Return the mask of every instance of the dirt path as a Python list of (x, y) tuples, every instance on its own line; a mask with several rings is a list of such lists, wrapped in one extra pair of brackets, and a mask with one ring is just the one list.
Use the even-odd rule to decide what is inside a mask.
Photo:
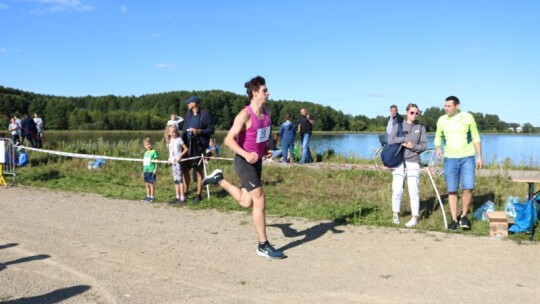
[(255, 252), (256, 238), (249, 213), (236, 212), (198, 211), (170, 206), (104, 198), (96, 195), (60, 192), (43, 189), (16, 187), (7, 189), (0, 187), (0, 302), (5, 303), (77, 303), (397, 303), (490, 303), (534, 303), (540, 298), (539, 249), (537, 244), (518, 244), (508, 241), (441, 233), (429, 233), (403, 229), (344, 226), (293, 218), (269, 218), (269, 238), (278, 247), (284, 249), (289, 258), (277, 261), (260, 258)]

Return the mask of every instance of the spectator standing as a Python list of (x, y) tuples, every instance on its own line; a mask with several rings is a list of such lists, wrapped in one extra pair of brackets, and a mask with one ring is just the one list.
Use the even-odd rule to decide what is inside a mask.
[(177, 127), (178, 130), (180, 130), (179, 124), (183, 122), (183, 118), (175, 114), (171, 114), (170, 117), (170, 118), (167, 122), (167, 126), (173, 125), (173, 126)]
[(312, 162), (311, 152), (309, 145), (313, 127), (315, 121), (306, 108), (302, 108), (300, 111), (301, 116), (300, 121), (298, 125), (298, 132), (300, 135), (300, 139), (302, 143), (302, 155), (301, 159), (298, 163), (302, 164), (304, 163), (308, 163)]
[[(445, 101), (445, 114), (438, 119), (434, 143), (436, 149), (437, 157), (443, 157), (442, 147), (444, 147), (444, 174), (447, 186), (448, 196), (452, 220), (448, 227), (449, 230), (456, 230), (458, 226), (458, 220), (460, 227), (467, 230), (472, 228), (467, 216), (468, 212), (473, 199), (473, 191), (475, 187), (475, 169), (481, 169), (483, 164), (482, 158), (481, 143), (480, 135), (474, 118), (471, 113), (460, 111), (460, 102), (458, 98), (454, 96), (448, 96)], [(462, 200), (463, 204), (460, 219), (457, 215), (457, 205), (458, 199), (457, 194), (460, 182), (463, 191)], [(476, 155), (476, 167), (475, 164), (475, 153)]]
[(285, 116), (285, 122), (281, 125), (279, 130), (279, 134), (281, 138), (282, 151), (283, 155), (283, 162), (287, 163), (289, 161), (292, 163), (294, 159), (294, 148), (295, 130), (294, 125), (291, 121), (291, 116), (288, 112)]
[(141, 201), (152, 203), (154, 199), (155, 189), (155, 183), (157, 179), (156, 175), (157, 173), (157, 163), (154, 161), (158, 159), (158, 153), (153, 147), (152, 142), (150, 138), (146, 138), (142, 141), (146, 150), (143, 157), (143, 177), (145, 185), (146, 191), (146, 197)]
[(36, 112), (35, 111), (33, 120), (36, 126), (37, 132), (37, 137), (35, 137), (36, 146), (39, 148), (42, 148), (42, 144), (44, 132), (44, 122), (42, 118), (40, 117), (38, 112)]
[[(209, 144), (210, 136), (215, 132), (213, 119), (208, 111), (200, 108), (200, 99), (196, 96), (191, 96), (184, 101), (188, 109), (185, 116), (183, 127), (182, 139), (188, 145), (188, 157), (190, 158), (204, 155)], [(193, 197), (192, 202), (197, 203), (202, 200), (203, 160), (196, 158), (190, 161), (187, 161), (182, 164), (182, 168), (185, 192), (188, 193), (191, 177), (189, 173), (192, 168), (196, 168), (197, 190), (197, 194)]]
[(27, 114), (25, 114), (21, 122), (21, 140), (26, 139), (31, 147), (35, 148), (37, 145), (36, 140), (38, 136), (37, 134), (37, 130), (36, 125), (33, 119)]
[(390, 117), (389, 115), (386, 131), (387, 129), (387, 134), (390, 135), (394, 126), (398, 123), (402, 123), (403, 121), (403, 116), (398, 113), (398, 109), (396, 105), (391, 105), (390, 108)]
[(169, 202), (171, 204), (177, 204), (184, 203), (185, 199), (181, 168), (182, 166), (181, 161), (183, 156), (187, 154), (188, 149), (182, 139), (179, 135), (178, 127), (174, 124), (166, 126), (166, 140), (169, 150), (169, 155), (168, 162), (171, 166), (176, 198)]
[(420, 154), (427, 148), (427, 136), (425, 127), (420, 124), (414, 124), (420, 113), (417, 104), (410, 103), (406, 108), (407, 112), (407, 117), (406, 121), (402, 123), (402, 130), (406, 137), (397, 137), (399, 122), (394, 126), (392, 131), (388, 138), (388, 144), (392, 144), (401, 143), (404, 150), (403, 160), (405, 161), (392, 171), (393, 180), (392, 183), (392, 200), (393, 224), (400, 224), (399, 215), (403, 190), (403, 186), (405, 175), (407, 178), (407, 182), (411, 209), (412, 217), (405, 225), (407, 227), (413, 227), (418, 224), (420, 203), (419, 187), (420, 167)]
[(11, 118), (10, 121), (10, 126), (9, 124), (8, 129), (11, 133), (13, 142), (14, 145), (18, 145), (20, 141), (20, 125), (16, 122), (15, 118)]

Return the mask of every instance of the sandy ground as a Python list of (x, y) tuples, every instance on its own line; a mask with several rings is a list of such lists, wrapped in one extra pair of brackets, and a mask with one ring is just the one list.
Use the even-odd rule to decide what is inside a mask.
[(0, 188), (0, 303), (182, 303), (481, 303), (537, 303), (540, 296), (539, 254), (540, 247), (536, 244), (444, 233), (419, 232), (412, 229), (336, 226), (328, 222), (317, 222), (294, 218), (268, 218), (268, 234), (272, 243), (284, 250), (288, 257), (283, 260), (269, 260), (255, 254), (256, 238), (249, 214), (240, 212), (197, 211), (160, 204), (153, 204), (104, 198), (96, 195), (62, 192), (26, 187)]

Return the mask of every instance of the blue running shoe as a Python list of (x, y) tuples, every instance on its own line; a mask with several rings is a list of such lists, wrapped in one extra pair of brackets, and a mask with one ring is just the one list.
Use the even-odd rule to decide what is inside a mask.
[(262, 246), (258, 246), (257, 250), (257, 254), (261, 256), (266, 257), (272, 259), (283, 259), (285, 256), (283, 252), (277, 250), (267, 242)]

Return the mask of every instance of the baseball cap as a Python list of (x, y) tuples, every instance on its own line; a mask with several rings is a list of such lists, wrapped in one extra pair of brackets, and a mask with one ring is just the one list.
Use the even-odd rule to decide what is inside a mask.
[(200, 101), (198, 97), (194, 95), (192, 96), (191, 96), (185, 100), (185, 104), (190, 104), (188, 103), (194, 102), (198, 104)]

